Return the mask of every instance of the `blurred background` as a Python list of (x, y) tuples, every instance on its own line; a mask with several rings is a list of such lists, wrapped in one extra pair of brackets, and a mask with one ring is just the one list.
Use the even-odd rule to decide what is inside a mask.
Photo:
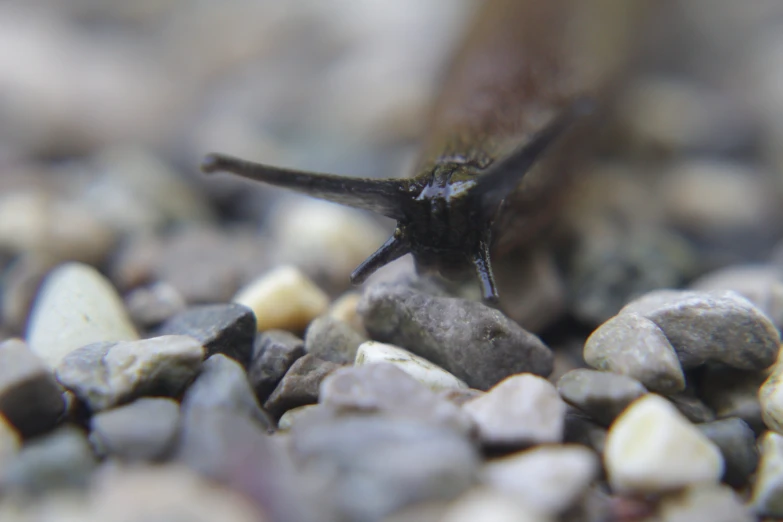
[[(197, 171), (201, 156), (213, 150), (282, 166), (359, 176), (403, 176), (412, 168), (429, 107), (452, 52), (476, 5), (468, 0), (390, 1), (320, 0), (141, 0), (134, 2), (90, 0), (11, 2), (0, 5), (0, 338), (22, 333), (34, 291), (49, 268), (67, 259), (98, 265), (122, 292), (138, 325), (150, 327), (186, 304), (229, 300), (239, 287), (278, 263), (298, 265), (334, 296), (348, 290), (348, 273), (388, 237), (390, 222), (225, 176), (206, 177)], [(539, 252), (499, 270), (507, 312), (525, 326), (542, 332), (567, 316), (593, 326), (609, 317), (630, 298), (652, 288), (683, 286), (718, 268), (761, 263), (767, 269), (782, 266), (783, 165), (783, 3), (777, 0), (672, 0), (656, 22), (648, 45), (617, 106), (608, 140), (579, 176), (578, 194), (563, 212), (577, 238), (563, 249)]]

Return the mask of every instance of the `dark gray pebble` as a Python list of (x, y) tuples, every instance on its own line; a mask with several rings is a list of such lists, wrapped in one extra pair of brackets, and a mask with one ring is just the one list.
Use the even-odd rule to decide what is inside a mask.
[(259, 334), (256, 338), (253, 349), (253, 353), (248, 369), (248, 378), (259, 401), (265, 401), (273, 391), (293, 363), (305, 353), (303, 340), (289, 332), (281, 330), (269, 330)]
[(270, 413), (273, 417), (278, 418), (286, 411), (295, 407), (318, 402), (320, 386), (324, 378), (341, 366), (335, 363), (323, 360), (311, 354), (307, 354), (295, 361), (264, 404), (264, 409)]
[(700, 431), (719, 447), (724, 459), (725, 465), (723, 481), (734, 487), (741, 487), (747, 484), (750, 477), (757, 468), (759, 457), (754, 431), (743, 420), (735, 417), (697, 425)]
[(355, 360), (358, 346), (368, 340), (346, 323), (330, 316), (321, 316), (312, 321), (308, 327), (304, 339), (306, 352), (317, 356), (322, 359), (341, 364), (352, 364)]

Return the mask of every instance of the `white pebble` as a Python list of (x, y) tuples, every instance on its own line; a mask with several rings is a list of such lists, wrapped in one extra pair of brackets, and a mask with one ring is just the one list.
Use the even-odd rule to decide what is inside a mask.
[(467, 384), (442, 368), (427, 360), (397, 346), (371, 341), (360, 344), (356, 354), (355, 365), (359, 365), (379, 363), (388, 363), (398, 367), (414, 378), (434, 391), (438, 391), (457, 388), (467, 388)]

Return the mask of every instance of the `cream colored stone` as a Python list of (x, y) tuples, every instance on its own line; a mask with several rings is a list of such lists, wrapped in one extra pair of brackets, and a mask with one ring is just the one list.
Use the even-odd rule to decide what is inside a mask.
[(768, 430), (759, 440), (760, 460), (752, 490), (751, 506), (757, 514), (776, 518), (783, 517), (783, 435)]
[(397, 346), (371, 341), (360, 344), (356, 354), (355, 365), (382, 363), (389, 363), (399, 368), (434, 391), (438, 391), (457, 388), (468, 388), (467, 384), (442, 368), (427, 360)]

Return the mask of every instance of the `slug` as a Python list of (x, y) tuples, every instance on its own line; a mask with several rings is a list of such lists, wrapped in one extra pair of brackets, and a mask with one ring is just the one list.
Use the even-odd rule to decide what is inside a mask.
[(254, 163), (220, 154), (208, 154), (201, 165), (204, 172), (228, 172), (337, 203), (381, 214), (398, 221), (393, 235), (350, 275), (351, 282), (357, 285), (382, 266), (408, 253), (413, 255), (418, 271), (437, 271), (450, 278), (470, 268), (477, 274), (484, 301), (497, 303), (498, 295), (489, 254), (500, 236), (515, 234), (505, 214), (531, 214), (529, 207), (547, 206), (552, 194), (562, 191), (565, 164), (554, 157), (552, 170), (537, 164), (554, 150), (567, 155), (554, 145), (564, 140), (601, 108), (629, 53), (632, 21), (638, 18), (640, 0), (490, 0), (484, 3), (445, 79), (443, 91), (435, 105), (418, 165), (412, 177), (400, 179), (366, 179), (300, 171)]

